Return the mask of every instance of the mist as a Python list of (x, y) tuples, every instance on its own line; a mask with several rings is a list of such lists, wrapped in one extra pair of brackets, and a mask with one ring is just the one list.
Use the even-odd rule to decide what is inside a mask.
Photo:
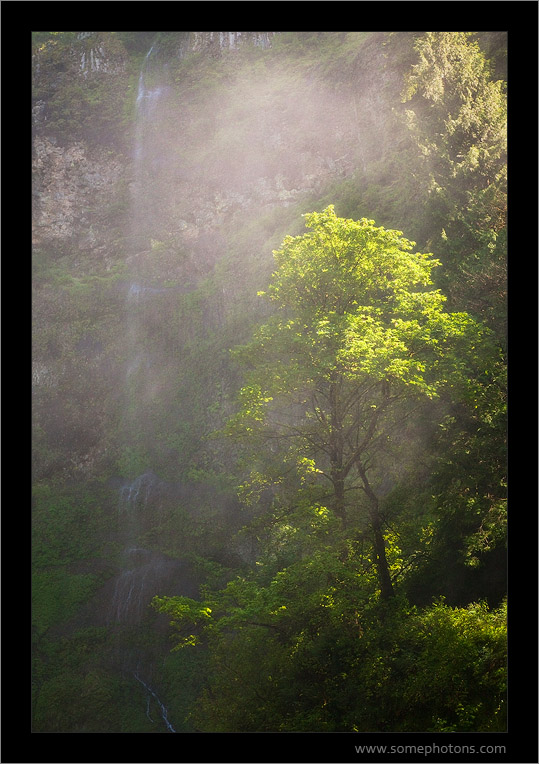
[[(503, 600), (506, 576), (502, 566), (503, 406), (499, 395), (505, 325), (499, 299), (504, 264), (502, 115), (485, 132), (493, 159), (459, 164), (433, 126), (446, 105), (429, 101), (428, 88), (406, 95), (419, 58), (417, 47), (431, 32), (35, 32), (33, 47), (33, 339), (34, 629), (37, 675), (33, 714), (36, 732), (352, 731), (355, 723), (336, 701), (327, 718), (316, 688), (334, 668), (313, 669), (313, 689), (302, 695), (293, 660), (317, 634), (329, 634), (299, 661), (313, 667), (334, 641), (331, 630), (336, 622), (356, 641), (382, 600), (375, 575), (385, 543), (393, 588), (414, 606), (426, 607), (446, 595), (455, 609), (480, 600), (497, 609)], [(314, 440), (298, 455), (276, 437), (259, 447), (225, 433), (240, 409), (241, 391), (260, 358), (240, 361), (234, 349), (251, 341), (258, 327), (273, 319), (274, 305), (263, 296), (277, 269), (273, 253), (287, 236), (303, 236), (306, 214), (326, 210), (330, 204), (339, 218), (372, 221), (411, 240), (416, 248), (442, 260), (431, 287), (447, 292), (447, 311), (466, 311), (498, 341), (475, 366), (490, 369), (471, 394), (448, 382), (439, 396), (407, 398), (378, 425), (376, 446), (343, 489), (346, 511), (342, 526), (333, 510), (332, 486), (323, 475), (335, 467), (334, 440)], [(477, 81), (501, 111), (505, 33), (450, 33), (459, 56), (471, 56), (499, 79)], [(245, 699), (260, 680), (269, 703), (268, 728), (226, 689), (226, 640), (230, 640), (232, 672), (245, 669)], [(272, 404), (289, 427), (327, 426), (326, 413), (304, 408), (313, 388), (294, 390), (294, 403)], [(356, 444), (364, 438), (387, 381), (362, 379), (364, 418), (357, 427)], [(260, 651), (260, 628), (268, 629), (268, 664), (258, 678), (251, 649)], [(206, 620), (231, 606), (231, 628), (205, 633)], [(289, 663), (294, 711), (282, 710), (272, 692), (285, 693)], [(361, 732), (373, 725), (399, 728), (400, 718), (378, 721), (357, 711)], [(291, 590), (297, 598), (305, 586), (305, 633), (301, 607), (285, 599)], [(338, 655), (335, 683), (354, 670)], [(369, 500), (365, 469), (376, 494), (376, 524)], [(440, 724), (420, 708), (416, 727)], [(465, 724), (452, 708), (446, 725)], [(288, 363), (284, 351), (273, 367)], [(409, 114), (428, 132), (429, 143)], [(268, 614), (256, 611), (268, 599)], [(441, 564), (452, 571), (445, 582)]]

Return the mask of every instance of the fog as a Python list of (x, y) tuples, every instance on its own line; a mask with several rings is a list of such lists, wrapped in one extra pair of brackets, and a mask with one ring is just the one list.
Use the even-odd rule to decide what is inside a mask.
[[(238, 394), (249, 368), (231, 350), (251, 340), (254, 331), (272, 315), (273, 305), (258, 292), (266, 290), (276, 267), (272, 253), (286, 236), (305, 233), (304, 215), (335, 204), (338, 216), (375, 219), (377, 225), (398, 229), (424, 249), (440, 232), (431, 223), (427, 165), (407, 127), (402, 100), (403, 77), (413, 61), (411, 33), (323, 32), (319, 33), (37, 32), (33, 65), (33, 458), (36, 595), (36, 642), (43, 651), (43, 687), (35, 708), (39, 731), (134, 731), (174, 733), (193, 730), (186, 721), (198, 667), (172, 653), (170, 619), (151, 606), (154, 596), (201, 598), (208, 587), (217, 590), (239, 571), (248, 578), (271, 531), (272, 507), (294, 511), (312, 486), (318, 502), (332, 504), (332, 421), (313, 418), (320, 397), (328, 410), (333, 389), (299, 388), (295, 399), (275, 400), (268, 410), (276, 421), (274, 439), (247, 457), (237, 441), (223, 436), (223, 428), (238, 409)], [(461, 411), (446, 400), (400, 398), (376, 423), (376, 381), (361, 379), (365, 389), (350, 419), (349, 457), (372, 425), (373, 444), (365, 463), (381, 507), (377, 530), (383, 550), (385, 530), (394, 539), (393, 523), (401, 522), (413, 569), (416, 539), (431, 529), (432, 497), (419, 490), (430, 477), (443, 422), (448, 431)], [(343, 479), (342, 493), (358, 548), (367, 550), (371, 507), (363, 467)], [(326, 427), (323, 449), (313, 435), (288, 463), (284, 440), (297, 424), (307, 430)], [(307, 540), (297, 559), (307, 559), (318, 540), (306, 513), (297, 538)], [(285, 520), (273, 546), (276, 559), (297, 530)], [(97, 704), (87, 719), (62, 684)], [(374, 569), (376, 554), (365, 553), (364, 566)], [(412, 483), (418, 506), (405, 504)], [(63, 687), (56, 715), (55, 682)], [(343, 376), (349, 392), (352, 401), (355, 381)]]

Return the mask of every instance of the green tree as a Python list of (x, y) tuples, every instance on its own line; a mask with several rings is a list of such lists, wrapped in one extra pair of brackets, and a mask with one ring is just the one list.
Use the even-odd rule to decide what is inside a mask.
[(445, 264), (436, 281), (447, 296), (452, 309), (464, 309), (492, 328), (501, 351), (492, 352), (490, 364), (479, 372), (482, 391), (472, 405), (451, 408), (431, 450), (438, 452), (437, 464), (432, 466), (423, 497), (408, 496), (407, 501), (425, 506), (434, 501), (433, 537), (429, 547), (429, 569), (418, 570), (414, 586), (429, 602), (433, 591), (444, 592), (454, 602), (467, 602), (477, 596), (499, 601), (504, 582), (503, 557), (507, 476), (506, 457), (506, 281), (507, 246), (506, 131), (507, 110), (505, 81), (494, 79), (492, 66), (470, 32), (429, 32), (418, 37), (415, 44), (416, 62), (409, 72), (402, 98), (419, 162), (413, 172), (426, 190), (424, 202), (424, 225), (421, 237)]
[[(223, 430), (239, 444), (245, 472), (240, 492), (255, 513), (247, 529), (259, 539), (257, 564), (239, 573), (216, 593), (207, 587), (200, 602), (181, 597), (156, 597), (153, 607), (170, 617), (179, 649), (201, 644), (208, 657), (208, 682), (193, 709), (194, 726), (204, 731), (331, 731), (499, 729), (503, 722), (503, 629), (489, 637), (480, 618), (436, 606), (419, 612), (409, 606), (395, 582), (406, 576), (399, 530), (388, 523), (387, 483), (402, 485), (421, 445), (425, 420), (431, 418), (431, 433), (437, 433), (449, 407), (477, 411), (486, 419), (494, 402), (491, 369), (495, 351), (491, 332), (465, 314), (444, 311), (444, 296), (432, 286), (431, 270), (439, 264), (431, 255), (416, 253), (401, 232), (374, 226), (374, 221), (338, 219), (332, 207), (306, 216), (309, 233), (285, 239), (275, 254), (277, 268), (266, 293), (276, 310), (249, 342), (234, 352), (247, 366), (237, 412)], [(469, 671), (484, 653), (489, 657), (487, 679)], [(457, 638), (462, 624), (470, 625), (470, 640)], [(424, 687), (441, 702), (423, 704)], [(448, 668), (452, 650), (458, 648), (458, 664)], [(419, 538), (412, 550), (421, 553)], [(409, 511), (403, 522), (413, 525)]]
[(182, 597), (155, 598), (154, 605), (170, 617), (180, 639), (178, 647), (185, 648), (197, 639), (187, 632), (205, 622), (204, 640), (208, 648), (208, 682), (195, 703), (191, 719), (197, 729), (205, 732), (260, 731), (503, 731), (505, 727), (506, 660), (506, 606), (490, 611), (484, 603), (472, 603), (464, 608), (450, 608), (442, 600), (419, 610), (398, 595), (387, 602), (361, 601), (357, 588), (357, 574), (334, 554), (328, 553), (294, 563), (263, 584), (263, 573), (235, 579), (202, 606)]
[[(306, 214), (306, 223), (313, 231), (297, 237), (286, 236), (280, 249), (274, 252), (277, 268), (267, 294), (277, 309), (268, 322), (257, 330), (252, 341), (235, 352), (250, 366), (240, 396), (240, 410), (228, 423), (226, 433), (245, 443), (245, 456), (256, 464), (251, 480), (278, 491), (283, 469), (301, 475), (304, 482), (325, 483), (329, 490), (329, 506), (344, 528), (366, 525), (371, 535), (381, 596), (387, 599), (394, 592), (386, 552), (386, 529), (380, 501), (388, 486), (398, 478), (398, 469), (389, 465), (403, 455), (403, 438), (413, 437), (410, 421), (427, 403), (440, 395), (473, 399), (478, 393), (476, 381), (469, 376), (478, 356), (486, 350), (489, 333), (466, 314), (444, 312), (441, 291), (432, 289), (431, 270), (440, 263), (430, 255), (412, 252), (414, 244), (403, 237), (401, 232), (377, 227), (372, 220), (353, 221), (337, 217), (332, 205), (320, 213)], [(278, 459), (281, 475), (267, 476), (272, 452)], [(260, 460), (260, 454), (270, 452), (270, 458)]]
[(492, 80), (492, 66), (470, 32), (429, 32), (419, 38), (415, 45), (418, 60), (407, 76), (402, 99), (407, 106), (406, 116), (422, 162), (421, 174), (428, 189), (424, 238), (444, 262), (443, 289), (457, 307), (464, 308), (492, 325), (501, 339), (505, 338), (507, 169), (507, 105), (504, 80)]

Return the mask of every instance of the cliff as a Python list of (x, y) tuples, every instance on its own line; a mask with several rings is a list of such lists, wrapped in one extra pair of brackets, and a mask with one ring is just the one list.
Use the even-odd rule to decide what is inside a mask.
[[(376, 219), (377, 225), (398, 229), (422, 251), (443, 252), (449, 276), (462, 278), (450, 297), (457, 309), (473, 309), (501, 324), (503, 291), (503, 156), (483, 147), (465, 175), (466, 203), (458, 196), (444, 137), (423, 144), (411, 127), (410, 113), (421, 115), (414, 125), (429, 124), (443, 108), (417, 93), (405, 101), (405, 89), (420, 58), (414, 45), (425, 33), (401, 32), (37, 32), (32, 47), (33, 396), (35, 732), (169, 732), (167, 705), (176, 731), (194, 731), (188, 720), (189, 704), (203, 686), (196, 659), (169, 655), (168, 621), (147, 607), (154, 594), (197, 596), (200, 584), (223, 585), (231, 571), (247, 570), (255, 558), (259, 537), (241, 533), (253, 508), (238, 504), (238, 450), (215, 434), (235, 409), (243, 373), (230, 350), (247, 339), (272, 309), (257, 293), (266, 289), (275, 266), (272, 253), (287, 235), (304, 233), (304, 215), (333, 203), (340, 217)], [(492, 61), (492, 72), (504, 77), (505, 33), (474, 34)], [(461, 266), (467, 256), (474, 261), (478, 280), (490, 286), (474, 304), (475, 282)], [(461, 221), (462, 210), (476, 217)], [(488, 85), (498, 97), (502, 87)]]
[[(35, 365), (49, 371), (35, 374), (38, 429), (36, 452), (47, 474), (55, 453), (64, 471), (84, 465), (102, 469), (86, 452), (88, 437), (58, 436), (57, 427), (69, 428), (69, 415), (52, 427), (48, 412), (57, 410), (52, 380), (66, 375), (64, 389), (75, 419), (85, 416), (76, 400), (70, 400), (82, 380), (104, 375), (98, 399), (88, 396), (96, 411), (91, 430), (114, 417), (117, 404), (109, 392), (117, 388), (119, 334), (113, 316), (123, 314), (121, 283), (143, 280), (147, 287), (194, 292), (206, 278), (206, 293), (197, 297), (205, 314), (199, 327), (177, 325), (179, 304), (172, 301), (160, 337), (175, 335), (174, 348), (184, 347), (192, 335), (236, 322), (238, 306), (249, 304), (245, 318), (253, 313), (256, 293), (272, 268), (271, 249), (292, 218), (301, 223), (300, 215), (332, 188), (355, 184), (368, 165), (380, 158), (391, 135), (390, 109), (382, 94), (399, 85), (395, 72), (386, 67), (377, 43), (369, 48), (372, 36), (361, 33), (161, 33), (56, 33), (36, 42), (34, 55), (33, 224), (35, 278)], [(103, 327), (92, 362), (79, 348), (88, 332), (81, 327), (89, 319), (78, 315), (86, 298), (92, 321)], [(89, 440), (99, 440), (102, 453), (115, 453), (116, 427), (107, 427)], [(366, 76), (363, 61), (378, 56), (381, 69)], [(73, 306), (68, 330), (59, 303)], [(52, 358), (46, 348), (51, 344), (62, 349)], [(153, 331), (147, 306), (146, 331)], [(168, 359), (170, 348), (165, 343), (160, 350)], [(220, 269), (218, 286), (213, 282), (215, 269)], [(179, 409), (175, 416), (180, 423), (185, 417)], [(56, 433), (48, 449), (51, 429)], [(154, 293), (163, 302), (165, 293)]]

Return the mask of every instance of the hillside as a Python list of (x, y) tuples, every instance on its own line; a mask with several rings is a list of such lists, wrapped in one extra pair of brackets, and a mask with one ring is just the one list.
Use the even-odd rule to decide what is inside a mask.
[[(506, 32), (34, 32), (32, 45), (33, 445), (33, 732), (505, 732), (506, 460)], [(366, 229), (386, 258), (367, 284), (324, 262), (297, 286), (314, 253), (312, 241), (297, 260), (287, 236), (303, 241), (312, 213), (319, 213), (336, 236), (357, 236), (350, 221), (373, 221)], [(334, 472), (335, 431), (353, 433), (357, 473), (345, 473), (339, 495)], [(319, 381), (339, 371), (345, 411), (338, 427), (324, 409)], [(262, 403), (279, 399), (297, 441), (259, 428)], [(431, 265), (421, 287), (398, 276), (408, 247)], [(319, 397), (308, 417), (301, 408), (314, 388)], [(283, 315), (303, 328), (290, 340)], [(316, 312), (296, 295), (315, 294)], [(351, 422), (351, 400), (366, 405)], [(349, 289), (347, 307), (329, 307)], [(358, 315), (374, 328), (361, 335)], [(381, 560), (388, 558), (385, 590)], [(323, 372), (312, 358), (328, 360)]]

